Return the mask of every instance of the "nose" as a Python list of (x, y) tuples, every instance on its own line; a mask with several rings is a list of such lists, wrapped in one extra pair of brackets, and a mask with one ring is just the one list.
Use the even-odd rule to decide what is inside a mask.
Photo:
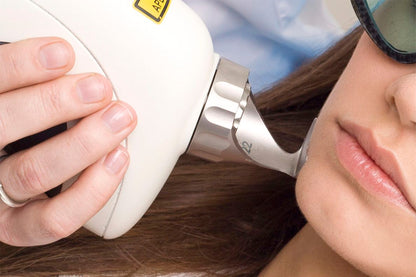
[(392, 83), (387, 89), (385, 93), (385, 97), (390, 106), (397, 110), (400, 120), (403, 125), (407, 126), (416, 127), (416, 73), (407, 75), (403, 76), (399, 79)]

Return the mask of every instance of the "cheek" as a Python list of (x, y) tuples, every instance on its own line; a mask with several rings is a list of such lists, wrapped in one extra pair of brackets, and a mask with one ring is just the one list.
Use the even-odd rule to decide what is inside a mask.
[(377, 121), (381, 119), (385, 119), (385, 114), (392, 112), (386, 100), (385, 93), (388, 86), (402, 76), (416, 72), (416, 67), (413, 65), (400, 65), (393, 61), (381, 52), (368, 37), (365, 33), (359, 43), (349, 63), (330, 95), (326, 103), (322, 112), (329, 116), (348, 114), (354, 117), (355, 116), (371, 121)]

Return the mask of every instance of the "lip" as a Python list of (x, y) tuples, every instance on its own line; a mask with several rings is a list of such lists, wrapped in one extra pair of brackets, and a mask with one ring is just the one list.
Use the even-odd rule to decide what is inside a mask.
[(336, 141), (337, 156), (342, 165), (357, 182), (362, 187), (368, 192), (378, 197), (381, 197), (395, 204), (414, 211), (414, 207), (411, 206), (406, 196), (406, 192), (404, 178), (399, 166), (399, 163), (395, 154), (387, 148), (383, 147), (371, 129), (358, 125), (352, 122), (346, 121), (342, 123), (338, 122), (339, 130)]

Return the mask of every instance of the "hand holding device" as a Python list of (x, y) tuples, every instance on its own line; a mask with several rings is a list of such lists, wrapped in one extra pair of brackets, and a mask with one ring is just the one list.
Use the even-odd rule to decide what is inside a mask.
[[(103, 206), (117, 187), (127, 167), (129, 158), (125, 148), (117, 146), (134, 128), (136, 119), (133, 111), (126, 103), (111, 102), (112, 94), (111, 83), (103, 76), (93, 73), (88, 73), (64, 76), (74, 64), (75, 56), (71, 46), (60, 38), (41, 38), (27, 40), (0, 46), (0, 134), (0, 148), (20, 139), (65, 122), (79, 118), (83, 118), (75, 127), (60, 134), (29, 149), (21, 151), (9, 156), (0, 163), (0, 179), (5, 191), (9, 197), (18, 202), (31, 198), (37, 199), (18, 209), (9, 208), (0, 200), (0, 242), (18, 246), (27, 246), (45, 244), (69, 235), (79, 228)], [(51, 199), (42, 193), (57, 186), (86, 168), (70, 189)], [(128, 117), (126, 121), (114, 121), (111, 117), (116, 107), (121, 107)]]
[[(131, 160), (130, 167), (119, 186), (105, 206), (85, 224), (86, 228), (105, 238), (115, 238), (127, 232), (142, 216), (151, 204), (164, 184), (180, 155), (187, 152), (212, 160), (229, 160), (253, 163), (279, 170), (295, 176), (306, 159), (307, 142), (298, 153), (289, 154), (282, 150), (274, 141), (261, 119), (250, 97), (250, 88), (247, 82), (248, 70), (224, 59), (214, 53), (211, 38), (201, 19), (180, 0), (124, 0), (120, 1), (106, 0), (73, 1), (53, 0), (3, 0), (0, 7), (0, 40), (15, 41), (34, 36), (59, 36), (69, 41), (74, 48), (77, 58), (76, 63), (71, 73), (96, 72), (105, 75), (113, 84), (113, 98), (128, 102), (138, 114), (140, 124), (124, 143), (130, 154)], [(23, 21), (15, 22), (15, 18), (30, 18), (30, 25)], [(73, 179), (65, 183), (64, 187), (72, 190)]]

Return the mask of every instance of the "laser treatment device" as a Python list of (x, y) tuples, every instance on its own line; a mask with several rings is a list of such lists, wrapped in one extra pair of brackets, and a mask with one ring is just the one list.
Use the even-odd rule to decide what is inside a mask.
[[(286, 173), (296, 177), (305, 160), (313, 124), (301, 148), (297, 153), (287, 153), (276, 143), (264, 123), (252, 100), (251, 90), (248, 82), (249, 70), (214, 53), (210, 35), (201, 19), (181, 0), (0, 0), (0, 41), (13, 42), (33, 37), (54, 36), (65, 38), (73, 47), (76, 54), (76, 63), (70, 74), (96, 72), (106, 76), (113, 84), (114, 98), (129, 103), (137, 113), (139, 124), (132, 134), (123, 142), (130, 155), (130, 166), (117, 190), (106, 204), (84, 227), (106, 239), (116, 238), (124, 234), (136, 224), (151, 205), (166, 181), (180, 156), (187, 153), (212, 161), (229, 161), (250, 163)], [(74, 183), (75, 177), (64, 184), (64, 188)], [(68, 128), (77, 123), (69, 122)]]

